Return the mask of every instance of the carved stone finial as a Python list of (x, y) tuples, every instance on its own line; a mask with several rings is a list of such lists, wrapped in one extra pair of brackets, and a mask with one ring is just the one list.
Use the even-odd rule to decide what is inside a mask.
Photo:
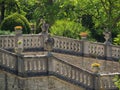
[(107, 29), (103, 32), (104, 36), (104, 37), (106, 41), (103, 43), (107, 44), (111, 44), (110, 40), (111, 34), (110, 30), (109, 32), (108, 29)]

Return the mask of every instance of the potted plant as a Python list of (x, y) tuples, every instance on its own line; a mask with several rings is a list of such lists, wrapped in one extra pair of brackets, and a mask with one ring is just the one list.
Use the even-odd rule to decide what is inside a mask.
[(80, 35), (82, 39), (86, 39), (88, 35), (88, 33), (86, 32), (81, 32)]
[(22, 30), (22, 26), (15, 26), (15, 28), (14, 26), (15, 30)]
[(22, 44), (22, 40), (18, 40), (17, 44), (20, 45)]
[(15, 47), (15, 52), (18, 53), (22, 53), (23, 49), (23, 48), (22, 44), (23, 46), (23, 41), (22, 40), (18, 40), (17, 43), (17, 47)]
[(15, 30), (16, 35), (17, 34), (21, 34), (22, 32), (22, 26), (15, 26), (14, 28)]
[(100, 64), (98, 63), (93, 63), (91, 64), (92, 68), (92, 69), (94, 73), (98, 73), (100, 69)]

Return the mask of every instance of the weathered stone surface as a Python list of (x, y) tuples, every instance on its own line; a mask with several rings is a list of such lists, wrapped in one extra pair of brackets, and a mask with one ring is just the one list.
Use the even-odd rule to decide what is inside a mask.
[(1, 71), (0, 72), (0, 90), (6, 90), (5, 88), (7, 88), (7, 90), (84, 90), (86, 90), (75, 85), (73, 85), (69, 83), (59, 79), (53, 76), (47, 76), (35, 77), (25, 78), (21, 78), (11, 74), (5, 73)]

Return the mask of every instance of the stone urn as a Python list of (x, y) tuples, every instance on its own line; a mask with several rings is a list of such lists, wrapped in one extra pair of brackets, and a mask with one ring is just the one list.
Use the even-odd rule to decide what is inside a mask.
[(54, 44), (54, 39), (52, 38), (51, 37), (49, 33), (48, 36), (45, 40), (44, 45), (44, 49), (47, 50), (49, 55), (51, 55), (51, 51), (53, 50)]

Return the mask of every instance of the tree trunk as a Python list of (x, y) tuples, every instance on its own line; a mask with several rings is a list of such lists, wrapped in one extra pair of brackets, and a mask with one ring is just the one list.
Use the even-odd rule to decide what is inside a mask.
[(5, 3), (6, 2), (2, 1), (1, 6), (1, 23), (4, 19), (5, 7)]
[(48, 2), (51, 6), (53, 4), (53, 0), (48, 0)]

